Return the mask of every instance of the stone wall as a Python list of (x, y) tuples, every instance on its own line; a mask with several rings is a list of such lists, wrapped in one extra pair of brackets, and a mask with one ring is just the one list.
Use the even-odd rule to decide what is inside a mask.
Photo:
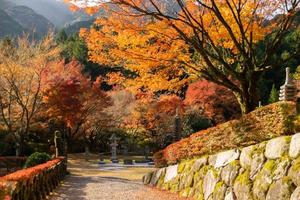
[(154, 186), (162, 189), (180, 193), (181, 196), (188, 197), (192, 197), (197, 200), (264, 200), (300, 200), (300, 133), (292, 136), (283, 136), (255, 145), (240, 149), (236, 149), (230, 150), (213, 155), (203, 156), (202, 157), (184, 161), (178, 164), (159, 169), (144, 176), (143, 180), (144, 184)]

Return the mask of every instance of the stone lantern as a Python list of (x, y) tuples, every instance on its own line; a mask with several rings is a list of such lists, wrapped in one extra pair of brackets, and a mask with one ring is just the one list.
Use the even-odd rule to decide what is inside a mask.
[(291, 76), (290, 75), (290, 68), (286, 68), (286, 77), (285, 84), (282, 86), (280, 88), (279, 100), (282, 101), (296, 101), (297, 89), (293, 80)]
[(118, 141), (120, 138), (117, 138), (115, 134), (113, 134), (110, 139), (111, 143), (110, 145), (111, 147), (111, 161), (114, 163), (118, 163), (117, 155), (117, 151)]

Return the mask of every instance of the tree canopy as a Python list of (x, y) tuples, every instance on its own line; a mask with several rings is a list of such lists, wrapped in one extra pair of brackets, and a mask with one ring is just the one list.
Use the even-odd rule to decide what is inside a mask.
[[(176, 90), (188, 81), (203, 77), (208, 80), (229, 88), (235, 95), (241, 107), (242, 112), (246, 113), (254, 109), (259, 103), (258, 82), (263, 73), (271, 69), (278, 69), (288, 61), (299, 55), (299, 42), (289, 49), (285, 56), (277, 57), (274, 63), (274, 55), (281, 47), (286, 36), (294, 25), (294, 20), (299, 7), (300, 0), (276, 0), (272, 1), (264, 0), (207, 0), (203, 1), (193, 0), (170, 0), (166, 1), (150, 0), (112, 0), (105, 3), (99, 3), (95, 9), (105, 9), (108, 14), (104, 17), (97, 19), (95, 27), (88, 30), (82, 30), (81, 35), (87, 43), (89, 51), (90, 60), (97, 63), (104, 63), (110, 65), (121, 65), (139, 74), (133, 79), (118, 79), (126, 85), (153, 90)], [(89, 12), (92, 8), (87, 8)]]

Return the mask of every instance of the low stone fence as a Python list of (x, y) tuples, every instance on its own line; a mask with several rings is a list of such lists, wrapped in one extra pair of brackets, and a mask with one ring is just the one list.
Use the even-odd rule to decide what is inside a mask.
[(292, 136), (283, 136), (255, 145), (243, 148), (239, 148), (207, 156), (183, 161), (178, 164), (159, 169), (144, 176), (143, 180), (144, 184), (154, 186), (162, 189), (180, 193), (181, 196), (188, 197), (192, 197), (198, 200), (265, 200), (300, 200), (300, 134), (296, 134)]
[(45, 199), (48, 194), (55, 188), (64, 177), (66, 173), (66, 163), (65, 158), (61, 157), (36, 166), (31, 168), (26, 169), (17, 171), (13, 173), (0, 178), (0, 199), (11, 200), (32, 200)]

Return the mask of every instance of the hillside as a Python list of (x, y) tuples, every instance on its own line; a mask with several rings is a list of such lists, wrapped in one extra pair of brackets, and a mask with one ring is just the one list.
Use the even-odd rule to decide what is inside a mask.
[[(64, 1), (48, 0), (9, 0), (9, 3), (10, 2), (15, 4), (16, 5), (20, 5), (28, 7), (35, 11), (37, 13), (43, 16), (53, 23), (56, 27), (61, 27), (73, 20), (75, 19), (74, 13), (70, 11), (68, 5), (63, 2)], [(8, 0), (4, 0), (4, 1), (8, 1)]]
[(34, 31), (37, 35), (39, 37), (45, 35), (49, 30), (50, 29), (54, 30), (54, 26), (51, 22), (41, 15), (38, 14), (31, 9), (25, 6), (16, 6), (6, 9), (5, 11), (8, 15), (22, 26), (22, 27), (30, 32)]
[(4, 11), (0, 9), (0, 28), (1, 26), (0, 33), (0, 37), (11, 36), (15, 36), (21, 34), (24, 30), (22, 26), (11, 17)]
[(94, 19), (89, 19), (91, 20), (83, 21), (79, 21), (69, 25), (65, 27), (65, 30), (67, 34), (70, 34), (80, 32), (78, 31), (82, 28), (90, 28), (94, 22), (96, 20)]

